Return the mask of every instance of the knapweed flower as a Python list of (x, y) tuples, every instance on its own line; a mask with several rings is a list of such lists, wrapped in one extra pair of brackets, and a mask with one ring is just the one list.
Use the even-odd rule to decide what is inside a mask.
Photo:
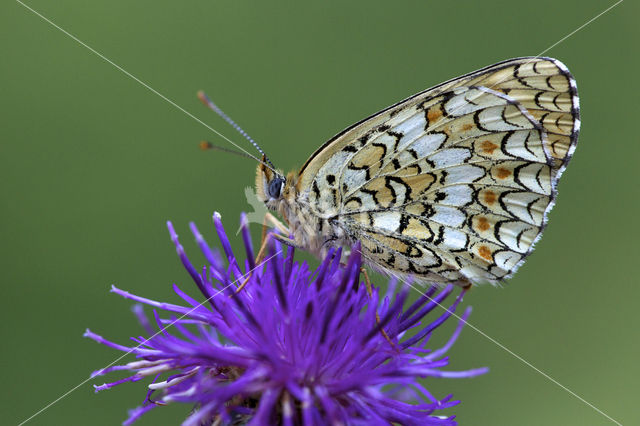
[[(93, 373), (95, 377), (117, 370), (127, 370), (134, 374), (123, 379), (95, 387), (97, 391), (150, 377), (146, 402), (130, 412), (125, 424), (132, 423), (147, 411), (177, 401), (195, 406), (183, 423), (187, 425), (215, 424), (286, 425), (351, 424), (455, 425), (454, 416), (437, 415), (444, 409), (457, 404), (450, 395), (437, 399), (420, 383), (426, 378), (447, 378), (470, 377), (486, 372), (485, 368), (456, 372), (442, 371), (449, 361), (445, 354), (457, 338), (471, 308), (466, 310), (453, 334), (444, 346), (436, 350), (427, 349), (426, 344), (435, 329), (451, 316), (461, 301), (463, 291), (443, 313), (433, 312), (454, 289), (432, 287), (403, 311), (408, 292), (406, 285), (396, 293), (394, 280), (383, 298), (375, 288), (371, 297), (360, 280), (361, 260), (358, 243), (353, 247), (346, 265), (340, 264), (340, 249), (329, 254), (313, 272), (306, 262), (294, 262), (294, 250), (274, 243), (262, 264), (254, 265), (255, 256), (245, 217), (241, 219), (246, 258), (243, 262), (234, 254), (217, 213), (214, 222), (225, 256), (211, 249), (192, 223), (190, 227), (208, 264), (197, 271), (185, 254), (171, 223), (167, 226), (180, 258), (205, 300), (200, 301), (174, 285), (174, 290), (185, 302), (184, 306), (153, 301), (113, 287), (114, 294), (154, 307), (154, 322), (147, 319), (139, 303), (133, 310), (149, 336), (133, 337), (134, 346), (124, 346), (111, 342), (88, 330), (85, 336), (118, 350), (135, 354), (139, 360), (102, 369)], [(241, 291), (236, 291), (247, 276), (249, 281)], [(164, 318), (158, 311), (172, 313)], [(436, 317), (429, 321), (424, 318), (428, 315)]]

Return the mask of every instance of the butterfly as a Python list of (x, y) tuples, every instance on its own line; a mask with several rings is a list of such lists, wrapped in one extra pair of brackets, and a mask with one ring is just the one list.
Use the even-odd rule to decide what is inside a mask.
[(331, 248), (348, 247), (359, 241), (364, 262), (378, 271), (423, 284), (456, 284), (464, 287), (485, 282), (496, 284), (512, 276), (523, 263), (540, 238), (557, 195), (557, 183), (575, 150), (580, 124), (576, 82), (565, 65), (555, 59), (543, 57), (522, 57), (501, 62), (448, 81), (409, 97), (345, 129), (316, 150), (298, 171), (285, 175), (274, 167), (264, 154), (258, 165), (255, 184), (258, 198), (285, 220), (291, 240), (280, 236), (281, 240), (321, 257)]

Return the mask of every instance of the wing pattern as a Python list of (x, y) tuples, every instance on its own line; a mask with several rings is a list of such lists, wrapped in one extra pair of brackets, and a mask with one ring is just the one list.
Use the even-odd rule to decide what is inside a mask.
[(361, 240), (363, 255), (369, 264), (383, 271), (412, 276), (420, 282), (495, 283), (511, 275), (522, 263), (540, 237), (556, 195), (556, 183), (573, 153), (579, 128), (579, 107), (575, 82), (564, 65), (551, 58), (519, 58), (495, 65), (448, 82), (407, 99), (347, 129), (319, 149), (302, 168), (298, 185), (301, 197), (313, 213), (341, 228), (353, 239)]

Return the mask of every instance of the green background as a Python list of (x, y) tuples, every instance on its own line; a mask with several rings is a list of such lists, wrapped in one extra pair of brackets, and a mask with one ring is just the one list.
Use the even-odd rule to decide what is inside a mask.
[[(209, 218), (215, 209), (222, 213), (228, 228), (235, 232), (239, 212), (248, 209), (242, 191), (254, 181), (254, 164), (239, 157), (197, 150), (202, 138), (224, 145), (219, 137), (19, 4), (9, 1), (0, 6), (1, 53), (0, 200), (2, 308), (0, 312), (2, 378), (0, 409), (3, 424), (16, 424), (86, 379), (89, 372), (113, 361), (119, 353), (81, 337), (85, 327), (121, 343), (141, 332), (130, 310), (131, 303), (107, 292), (111, 284), (159, 300), (177, 302), (170, 287), (172, 282), (189, 283), (166, 233), (165, 220), (172, 219), (196, 265), (202, 261), (186, 226), (193, 219), (211, 242), (216, 242)], [(28, 1), (30, 6), (208, 124), (246, 147), (241, 137), (197, 101), (196, 91), (203, 88), (263, 146), (280, 169), (297, 169), (320, 144), (346, 126), (390, 104), (444, 80), (508, 58), (538, 54), (612, 4), (606, 1), (464, 2), (403, 1), (261, 2), (233, 1)], [(638, 267), (638, 159), (640, 155), (638, 136), (638, 4), (628, 0), (546, 53), (565, 62), (577, 79), (582, 109), (582, 129), (576, 154), (560, 185), (560, 195), (544, 238), (521, 271), (503, 288), (484, 287), (471, 291), (464, 303), (475, 307), (470, 323), (623, 424), (640, 424), (637, 396), (640, 375), (637, 303), (640, 293)], [(474, 379), (427, 382), (427, 386), (440, 397), (451, 391), (463, 403), (452, 410), (464, 425), (612, 424), (610, 421), (469, 327), (451, 352), (453, 369), (490, 366), (490, 374)], [(95, 395), (90, 383), (104, 383), (102, 378), (83, 385), (32, 420), (29, 424), (118, 424), (145, 396), (142, 381)], [(190, 407), (159, 408), (142, 419), (141, 425), (179, 423)]]

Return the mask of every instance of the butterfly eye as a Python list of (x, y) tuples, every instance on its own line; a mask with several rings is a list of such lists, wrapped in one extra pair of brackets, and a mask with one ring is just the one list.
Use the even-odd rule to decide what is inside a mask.
[(281, 195), (281, 191), (284, 185), (284, 179), (279, 177), (275, 177), (269, 184), (268, 192), (269, 192), (270, 197), (274, 199), (278, 199)]

